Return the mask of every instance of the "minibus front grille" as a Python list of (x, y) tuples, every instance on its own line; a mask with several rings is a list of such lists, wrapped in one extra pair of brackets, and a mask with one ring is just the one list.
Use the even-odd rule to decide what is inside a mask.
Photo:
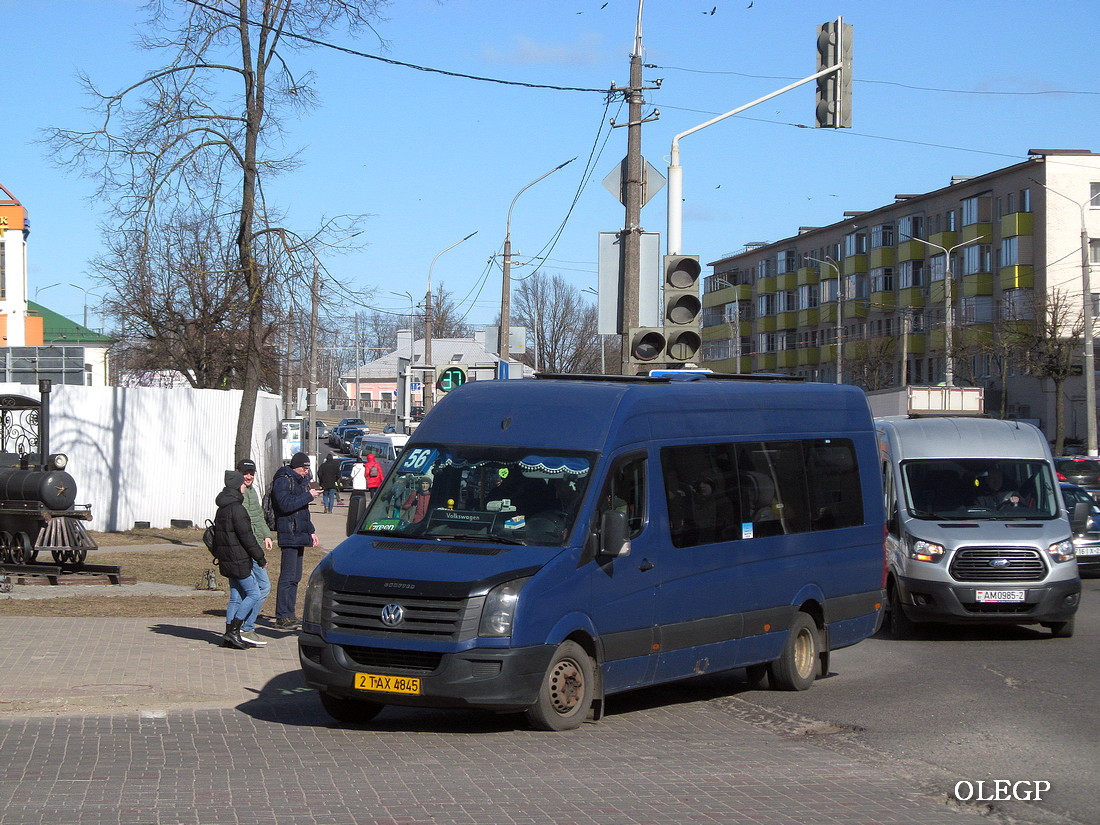
[(950, 565), (950, 573), (955, 580), (967, 582), (1033, 581), (1041, 581), (1046, 575), (1047, 569), (1038, 550), (1027, 548), (1011, 548), (982, 547), (978, 548), (964, 548), (957, 551)]
[(363, 667), (371, 668), (399, 670), (403, 672), (430, 673), (437, 669), (442, 658), (442, 653), (349, 646), (343, 646), (344, 653), (350, 660)]
[[(456, 641), (475, 638), (485, 596), (470, 598), (412, 598), (387, 594), (378, 595), (363, 593), (332, 591), (327, 601), (327, 624), (335, 632), (377, 637)], [(392, 620), (394, 613), (400, 613), (400, 620), (393, 623), (383, 622), (383, 612), (389, 605), (397, 605), (401, 611), (388, 610)]]

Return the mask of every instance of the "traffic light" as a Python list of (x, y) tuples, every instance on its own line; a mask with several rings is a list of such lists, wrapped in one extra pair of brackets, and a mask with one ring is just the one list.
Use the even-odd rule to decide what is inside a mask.
[(699, 280), (701, 269), (698, 255), (666, 255), (664, 259), (665, 360), (669, 362), (687, 362), (695, 359), (701, 347), (700, 320), (702, 307), (699, 295)]
[(819, 128), (851, 128), (852, 38), (852, 25), (843, 23), (843, 18), (818, 26), (817, 51), (817, 72), (837, 66), (836, 70), (817, 79), (815, 126)]
[(660, 363), (665, 351), (665, 337), (663, 329), (654, 327), (645, 327), (629, 329), (630, 343), (630, 362), (636, 365), (643, 366), (655, 363)]
[(436, 382), (436, 389), (444, 393), (454, 389), (465, 383), (467, 377), (465, 368), (460, 365), (452, 365), (442, 369)]

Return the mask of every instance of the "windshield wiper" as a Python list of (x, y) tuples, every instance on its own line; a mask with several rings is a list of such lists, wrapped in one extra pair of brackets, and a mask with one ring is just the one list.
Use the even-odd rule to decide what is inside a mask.
[(528, 542), (518, 539), (506, 537), (493, 534), (485, 535), (461, 534), (448, 534), (444, 536), (434, 536), (432, 537), (440, 540), (451, 539), (458, 539), (470, 541), (479, 541), (504, 544), (526, 546)]

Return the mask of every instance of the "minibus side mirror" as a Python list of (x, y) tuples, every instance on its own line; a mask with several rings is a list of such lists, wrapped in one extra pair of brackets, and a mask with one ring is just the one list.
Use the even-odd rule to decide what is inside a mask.
[(626, 514), (617, 510), (609, 510), (602, 514), (600, 524), (600, 535), (599, 552), (601, 556), (610, 557), (619, 557), (629, 555), (630, 547), (628, 522)]
[(1091, 510), (1091, 505), (1083, 502), (1077, 502), (1074, 507), (1071, 522), (1072, 531), (1074, 535), (1082, 535), (1088, 532)]

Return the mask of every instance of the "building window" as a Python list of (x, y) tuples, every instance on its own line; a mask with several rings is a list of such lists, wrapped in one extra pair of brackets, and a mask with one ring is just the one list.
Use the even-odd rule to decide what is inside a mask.
[(988, 223), (991, 219), (991, 204), (992, 198), (989, 193), (962, 200), (962, 225), (967, 226), (980, 223)]
[(958, 221), (957, 223), (958, 214), (956, 210), (950, 210), (944, 214), (945, 222), (944, 231), (956, 231), (958, 227)]
[(837, 278), (825, 280), (820, 282), (820, 294), (819, 303), (826, 303), (835, 301), (837, 297)]
[(844, 298), (848, 300), (855, 298), (860, 298), (864, 299), (868, 297), (868, 279), (866, 275), (860, 274), (852, 274), (845, 277), (845, 287)]
[(894, 224), (882, 224), (872, 228), (871, 235), (871, 249), (889, 247), (893, 247), (895, 244)]
[(850, 257), (867, 253), (867, 233), (860, 231), (849, 233), (845, 236), (844, 247), (844, 251), (845, 257)]
[(1100, 182), (1090, 182), (1090, 198), (1089, 203), (1091, 208), (1100, 209)]
[(777, 274), (784, 274), (796, 271), (797, 267), (797, 253), (793, 250), (786, 250), (778, 254), (777, 259)]
[(763, 353), (772, 353), (776, 352), (777, 344), (777, 339), (775, 333), (761, 333), (758, 337), (758, 352)]
[(1004, 291), (1003, 296), (1003, 319), (1008, 320), (1031, 320), (1034, 316), (1034, 309), (1031, 289), (1019, 288)]
[(901, 261), (899, 269), (899, 284), (900, 288), (905, 289), (923, 286), (924, 260), (916, 259), (918, 260)]
[(963, 298), (960, 302), (960, 321), (965, 324), (991, 323), (993, 319), (993, 301), (992, 296), (974, 296)]
[(963, 275), (970, 275), (991, 272), (991, 246), (987, 244), (976, 244), (966, 247), (963, 251)]
[(762, 279), (774, 275), (774, 261), (771, 259), (762, 259), (756, 263), (757, 275), (757, 279)]
[(898, 235), (900, 240), (904, 242), (913, 238), (924, 239), (924, 220), (923, 216), (916, 215), (901, 218), (898, 223)]
[(1096, 264), (1100, 264), (1100, 239), (1089, 239), (1089, 258), (1091, 263)]
[(819, 303), (819, 292), (818, 285), (806, 284), (798, 288), (799, 295), (798, 299), (800, 308), (807, 309), (817, 307)]
[(757, 317), (765, 317), (774, 315), (776, 311), (776, 296), (773, 292), (757, 296)]
[(1002, 239), (1000, 247), (1000, 267), (1016, 266), (1019, 262), (1019, 251), (1018, 236), (1011, 237)]
[(893, 292), (894, 288), (894, 270), (891, 266), (872, 269), (870, 274), (871, 278), (871, 292), (875, 293), (880, 292)]
[(1020, 198), (1019, 209), (1020, 212), (1031, 212), (1030, 197), (1030, 189), (1022, 189), (1019, 193)]
[(928, 265), (930, 273), (930, 282), (936, 282), (943, 281), (945, 277), (945, 257), (942, 253), (933, 256), (928, 259)]

